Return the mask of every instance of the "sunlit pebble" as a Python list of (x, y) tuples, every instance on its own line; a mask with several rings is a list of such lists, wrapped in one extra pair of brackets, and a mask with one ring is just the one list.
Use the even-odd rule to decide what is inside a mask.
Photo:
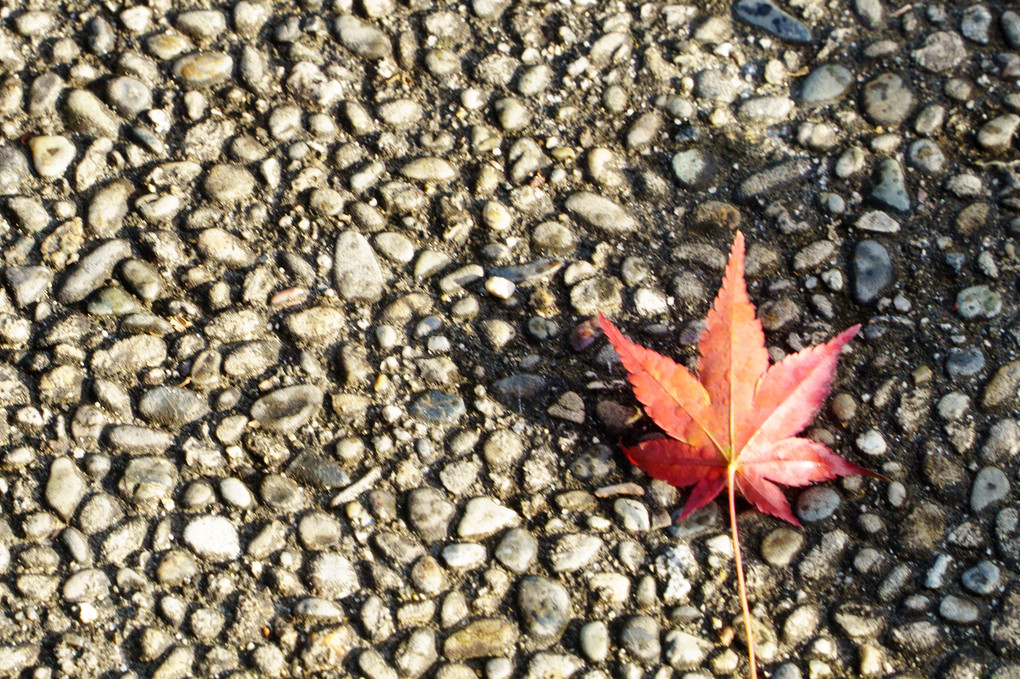
[(94, 605), (87, 603), (80, 604), (79, 610), (79, 618), (82, 623), (90, 624), (96, 621), (99, 616), (98, 611)]
[(308, 298), (309, 292), (307, 288), (301, 287), (292, 287), (276, 293), (270, 298), (270, 306), (276, 309), (289, 307), (301, 304)]
[(598, 320), (594, 317), (577, 325), (572, 331), (570, 337), (570, 342), (571, 346), (575, 351), (580, 352), (588, 348), (596, 339), (602, 335), (602, 331), (598, 324)]
[(493, 276), (486, 281), (485, 286), (487, 291), (495, 297), (505, 300), (511, 298), (514, 294), (516, 290), (516, 285), (511, 281), (505, 278), (498, 276)]

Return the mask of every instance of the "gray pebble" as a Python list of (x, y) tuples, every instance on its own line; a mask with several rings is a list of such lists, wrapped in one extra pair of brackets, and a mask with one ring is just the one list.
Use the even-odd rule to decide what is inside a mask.
[(153, 102), (151, 90), (146, 84), (137, 78), (126, 76), (122, 76), (110, 80), (107, 85), (107, 97), (111, 105), (122, 115), (129, 119), (135, 118), (139, 114), (153, 107)]
[(913, 94), (909, 86), (900, 75), (892, 73), (883, 73), (867, 83), (863, 89), (865, 113), (877, 124), (892, 128), (899, 126), (905, 119), (913, 106), (914, 100)]
[(951, 350), (949, 356), (946, 361), (946, 372), (952, 377), (971, 377), (980, 373), (984, 369), (986, 362), (984, 352), (978, 347), (972, 347), (963, 349)]
[(321, 389), (313, 385), (306, 384), (280, 388), (260, 398), (252, 405), (251, 412), (252, 418), (257, 421), (268, 431), (286, 434), (292, 433), (310, 422), (319, 412), (323, 399), (323, 393)]
[(193, 392), (182, 388), (162, 386), (150, 389), (143, 394), (138, 403), (138, 408), (141, 415), (149, 420), (166, 426), (177, 427), (196, 421), (209, 413), (209, 407), (204, 398)]
[(177, 470), (173, 463), (167, 459), (152, 457), (142, 457), (130, 460), (127, 465), (118, 487), (124, 496), (137, 504), (143, 505), (160, 501), (170, 496), (177, 481)]
[(802, 491), (797, 498), (795, 510), (798, 518), (805, 523), (810, 523), (824, 520), (830, 518), (838, 508), (842, 499), (839, 493), (833, 488), (826, 486), (815, 486)]
[(202, 558), (213, 563), (220, 563), (237, 559), (241, 553), (239, 538), (237, 529), (228, 519), (218, 516), (204, 516), (191, 520), (184, 529), (183, 538), (186, 544)]
[(985, 596), (993, 594), (1000, 589), (1001, 575), (999, 567), (991, 561), (984, 560), (961, 575), (961, 581), (964, 587), (975, 594)]
[(237, 203), (249, 199), (255, 189), (255, 180), (252, 174), (242, 166), (227, 164), (220, 164), (212, 167), (206, 176), (203, 185), (206, 194), (215, 201), (227, 204)]
[(959, 292), (956, 299), (956, 308), (959, 315), (966, 320), (983, 319), (989, 319), (998, 316), (1002, 309), (1002, 294), (984, 285), (967, 287)]
[(43, 299), (46, 295), (54, 277), (54, 271), (44, 266), (29, 266), (25, 267), (13, 266), (7, 266), (4, 271), (7, 282), (16, 304), (20, 308), (24, 308)]
[(539, 576), (529, 576), (522, 579), (518, 587), (517, 601), (521, 624), (529, 639), (535, 642), (541, 648), (546, 648), (557, 642), (563, 634), (569, 621), (572, 611), (570, 595), (564, 585), (558, 581)]
[(874, 199), (890, 207), (903, 212), (909, 211), (911, 207), (911, 200), (908, 193), (904, 173), (899, 162), (891, 158), (884, 158), (879, 161), (876, 171), (876, 175), (871, 194)]
[(45, 489), (45, 496), (47, 503), (65, 520), (70, 520), (86, 492), (87, 484), (85, 479), (71, 458), (61, 457), (53, 461), (50, 467), (49, 477)]
[(65, 112), (70, 128), (84, 135), (95, 137), (107, 137), (111, 139), (117, 139), (121, 121), (113, 111), (94, 94), (86, 90), (75, 89), (68, 94), (65, 100)]
[(975, 479), (971, 490), (970, 503), (971, 509), (976, 512), (980, 512), (987, 507), (1007, 497), (1010, 491), (1010, 481), (1001, 469), (994, 467), (985, 467), (979, 471)]
[(963, 15), (960, 26), (960, 32), (969, 40), (982, 45), (988, 44), (990, 39), (990, 30), (992, 22), (992, 15), (990, 11), (986, 6), (979, 4), (975, 4), (968, 7), (963, 11)]
[(519, 573), (526, 572), (537, 557), (538, 551), (538, 543), (535, 537), (527, 530), (523, 528), (514, 528), (506, 532), (497, 546), (494, 554), (497, 560), (512, 571)]
[(854, 296), (857, 301), (863, 304), (869, 304), (877, 300), (882, 293), (894, 280), (894, 272), (890, 255), (884, 246), (876, 241), (860, 241), (855, 249), (853, 262), (854, 278)]
[(74, 268), (65, 281), (57, 296), (60, 301), (65, 304), (72, 304), (82, 300), (101, 286), (111, 277), (114, 268), (122, 260), (131, 256), (131, 248), (128, 240), (118, 239), (104, 243), (82, 258)]
[(757, 27), (783, 40), (795, 43), (810, 43), (814, 41), (810, 29), (794, 17), (781, 9), (769, 0), (738, 0), (733, 9), (734, 15), (740, 20)]
[(173, 443), (173, 435), (167, 432), (137, 425), (127, 424), (121, 424), (111, 427), (106, 435), (106, 442), (116, 451), (131, 455), (146, 454), (161, 454), (166, 452)]
[(911, 52), (911, 56), (916, 63), (923, 68), (934, 73), (943, 73), (953, 69), (966, 58), (967, 54), (963, 41), (958, 34), (952, 31), (941, 31), (930, 34), (926, 39), (922, 47)]
[(815, 105), (828, 104), (841, 98), (854, 80), (853, 74), (846, 67), (836, 64), (827, 64), (814, 69), (804, 81), (800, 93), (800, 99), (804, 104)]
[(658, 662), (661, 656), (660, 627), (658, 621), (647, 615), (629, 617), (624, 623), (620, 633), (620, 641), (622, 646), (635, 658), (642, 662), (651, 663)]
[(375, 302), (381, 297), (385, 283), (383, 275), (373, 250), (365, 237), (356, 231), (348, 230), (339, 235), (336, 243), (333, 270), (334, 281), (338, 291), (344, 299), (355, 301)]
[(391, 56), (392, 52), (389, 38), (379, 29), (351, 15), (341, 15), (335, 21), (335, 30), (342, 44), (357, 55), (367, 59), (376, 60), (383, 59)]

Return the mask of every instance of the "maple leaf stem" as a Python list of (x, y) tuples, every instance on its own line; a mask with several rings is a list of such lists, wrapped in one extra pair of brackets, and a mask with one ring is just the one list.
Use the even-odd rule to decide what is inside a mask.
[(729, 510), (735, 563), (737, 575), (739, 593), (746, 636), (751, 679), (757, 679), (754, 638), (744, 576), (735, 505), (735, 481), (736, 465), (731, 463), (728, 467), (727, 487), (728, 491)]

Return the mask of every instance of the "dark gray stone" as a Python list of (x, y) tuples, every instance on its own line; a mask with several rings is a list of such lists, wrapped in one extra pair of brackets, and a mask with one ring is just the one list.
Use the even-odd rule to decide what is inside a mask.
[(855, 249), (853, 264), (854, 278), (854, 296), (857, 301), (863, 304), (869, 304), (875, 301), (894, 280), (894, 272), (890, 255), (885, 247), (876, 241), (868, 240), (859, 242)]

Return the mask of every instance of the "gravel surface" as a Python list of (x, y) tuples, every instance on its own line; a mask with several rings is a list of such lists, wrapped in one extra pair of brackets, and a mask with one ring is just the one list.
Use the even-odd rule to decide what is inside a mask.
[(1007, 2), (898, 4), (884, 0), (743, 0), (709, 3), (379, 0), (102, 3), (69, 0), (5, 5), (0, 36), (0, 677), (256, 677), (699, 679), (747, 675), (726, 515), (717, 502), (676, 524), (684, 494), (631, 468), (617, 447), (648, 432), (614, 355), (589, 318), (602, 309), (639, 341), (690, 362), (736, 227), (749, 237), (748, 277), (774, 360), (860, 322), (865, 329), (844, 355), (831, 401), (810, 434), (849, 458), (884, 472), (892, 483), (853, 478), (791, 494), (803, 531), (747, 510), (740, 521), (761, 665), (775, 679), (1020, 677), (1020, 314), (1020, 155), (1020, 13)]

